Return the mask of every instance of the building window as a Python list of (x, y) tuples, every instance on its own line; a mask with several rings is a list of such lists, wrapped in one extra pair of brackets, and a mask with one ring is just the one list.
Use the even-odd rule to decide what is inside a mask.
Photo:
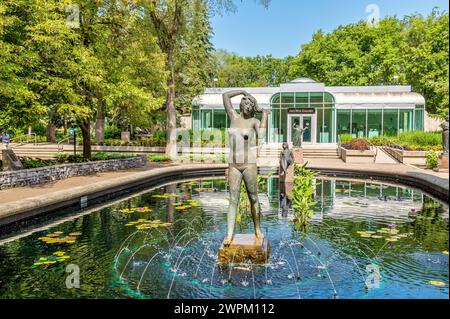
[(287, 142), (287, 137), (288, 133), (287, 128), (288, 130), (287, 123), (287, 109), (281, 109), (280, 116), (280, 142)]
[(317, 134), (316, 132), (317, 138), (317, 142), (320, 143), (324, 143), (323, 138), (324, 137), (323, 132), (324, 127), (323, 116), (323, 109), (321, 108), (317, 108), (316, 111), (316, 128)]
[(212, 110), (202, 110), (201, 115), (201, 119), (202, 125), (200, 126), (204, 129), (213, 127), (212, 118), (213, 120), (212, 114)]
[(366, 109), (360, 110), (356, 109), (357, 110), (353, 109), (355, 110), (352, 110), (352, 118), (351, 122), (352, 124), (351, 129), (351, 133), (353, 138), (362, 138), (366, 137)]
[(384, 109), (383, 116), (383, 135), (386, 136), (397, 136), (398, 134), (398, 114), (399, 110), (397, 109)]
[(323, 132), (322, 143), (333, 143), (335, 142), (334, 135), (334, 109), (330, 108), (324, 108), (323, 111), (324, 116), (323, 125)]
[(271, 110), (270, 119), (270, 124), (268, 130), (268, 141), (271, 143), (277, 143), (281, 142), (281, 140), (279, 136), (280, 132), (280, 125), (279, 127), (280, 121), (280, 110), (278, 109), (273, 109)]
[(413, 130), (413, 114), (414, 110), (410, 109), (400, 109), (399, 114), (399, 133), (407, 132)]
[(383, 110), (380, 109), (376, 110), (368, 110), (368, 114), (367, 119), (368, 117), (367, 126), (367, 137), (370, 138), (376, 138), (381, 136), (382, 134), (382, 111)]
[(214, 114), (213, 120), (214, 128), (219, 129), (225, 129), (227, 126), (227, 116), (225, 111), (223, 110), (214, 110), (213, 116)]
[(295, 102), (295, 94), (293, 93), (282, 93), (281, 98), (281, 103), (286, 104), (294, 104)]
[(280, 103), (280, 93), (276, 93), (278, 94), (275, 94), (272, 96), (270, 104), (273, 105), (281, 104)]
[(414, 130), (419, 131), (423, 131), (424, 129), (424, 106), (422, 105), (418, 105), (415, 110), (414, 121), (415, 123)]
[(337, 133), (339, 137), (342, 134), (350, 134), (350, 122), (351, 110), (349, 109), (340, 109), (342, 110), (337, 110)]
[(324, 96), (323, 92), (316, 93), (314, 92), (312, 93), (310, 93), (310, 103), (313, 104), (318, 104), (322, 105), (324, 101)]
[(201, 126), (200, 120), (199, 116), (200, 112), (198, 109), (198, 106), (194, 106), (192, 112), (192, 126), (193, 130), (200, 130)]
[(296, 93), (295, 96), (295, 103), (297, 104), (301, 104), (308, 105), (309, 103), (309, 94), (306, 92), (302, 92), (300, 93)]

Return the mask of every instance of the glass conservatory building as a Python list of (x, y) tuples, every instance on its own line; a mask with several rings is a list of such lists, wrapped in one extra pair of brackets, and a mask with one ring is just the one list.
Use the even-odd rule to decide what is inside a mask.
[[(233, 89), (244, 89), (256, 98), (260, 106), (271, 110), (268, 123), (267, 142), (271, 143), (292, 142), (293, 127), (297, 125), (308, 127), (303, 136), (303, 144), (336, 143), (340, 134), (349, 134), (353, 137), (368, 138), (386, 136), (395, 136), (403, 132), (417, 130), (424, 130), (425, 106), (425, 99), (419, 94), (411, 92), (411, 86), (357, 86), (329, 87), (307, 78), (300, 78), (279, 87), (257, 88), (222, 88), (206, 89), (203, 95), (198, 96), (193, 100), (192, 129), (197, 130), (212, 128), (223, 129), (229, 127), (229, 121), (223, 106), (222, 93)], [(234, 106), (239, 112), (240, 96), (231, 99)]]

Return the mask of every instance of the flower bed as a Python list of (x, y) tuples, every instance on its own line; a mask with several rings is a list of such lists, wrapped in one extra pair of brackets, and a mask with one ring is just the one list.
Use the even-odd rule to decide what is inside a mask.
[(340, 152), (342, 160), (347, 163), (373, 163), (375, 158), (375, 152), (371, 148), (370, 144), (367, 140), (363, 139), (353, 139), (344, 144), (340, 145)]

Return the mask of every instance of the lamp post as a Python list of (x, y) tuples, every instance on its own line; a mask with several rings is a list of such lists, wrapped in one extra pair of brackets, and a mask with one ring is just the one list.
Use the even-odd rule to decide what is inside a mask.
[(73, 138), (74, 154), (74, 161), (76, 161), (76, 126), (75, 122), (72, 122), (71, 126), (69, 130), (69, 140), (71, 136)]

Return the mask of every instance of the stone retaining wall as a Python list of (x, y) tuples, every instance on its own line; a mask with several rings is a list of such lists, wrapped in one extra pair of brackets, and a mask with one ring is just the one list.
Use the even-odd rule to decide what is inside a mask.
[(0, 189), (40, 184), (57, 180), (60, 180), (76, 176), (81, 176), (93, 174), (100, 172), (113, 171), (134, 168), (146, 166), (147, 160), (146, 155), (139, 155), (135, 157), (120, 159), (90, 162), (58, 165), (39, 168), (7, 172), (0, 172)]

